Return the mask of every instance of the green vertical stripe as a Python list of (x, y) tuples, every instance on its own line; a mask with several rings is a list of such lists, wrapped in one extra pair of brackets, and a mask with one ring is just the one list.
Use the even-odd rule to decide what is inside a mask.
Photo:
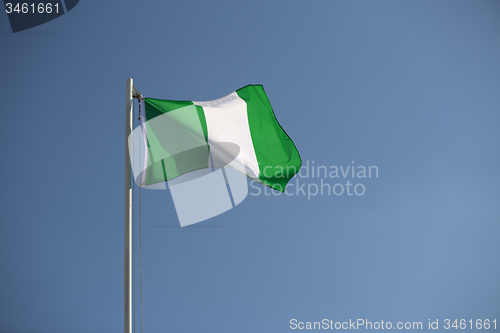
[[(145, 115), (149, 153), (149, 160), (152, 164), (146, 169), (145, 184), (149, 185), (167, 181), (192, 171), (208, 168), (209, 152), (208, 145), (194, 148), (173, 155), (169, 153), (169, 142), (162, 142), (158, 138), (159, 133), (155, 133), (148, 124), (148, 121), (167, 113), (178, 109), (194, 105), (194, 103), (189, 101), (176, 101), (145, 98)], [(207, 142), (208, 134), (207, 126), (203, 108), (199, 106), (195, 106), (203, 133), (206, 142)], [(176, 119), (180, 121), (186, 128), (194, 129), (199, 128), (198, 124), (189, 123), (188, 119), (185, 121), (177, 115)], [(161, 161), (154, 161), (152, 156), (166, 156)]]
[(300, 170), (301, 164), (301, 158), (294, 144), (290, 138), (281, 127), (275, 116), (268, 98), (262, 85), (248, 85), (236, 91), (239, 97), (243, 99), (247, 105), (247, 110), (250, 132), (260, 170), (259, 179), (265, 184), (274, 189), (284, 192), (288, 181)]

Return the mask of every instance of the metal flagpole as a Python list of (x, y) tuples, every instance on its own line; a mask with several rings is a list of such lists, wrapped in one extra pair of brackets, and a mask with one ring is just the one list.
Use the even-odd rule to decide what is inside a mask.
[(124, 333), (132, 333), (132, 184), (131, 180), (132, 176), (128, 145), (128, 138), (131, 133), (133, 125), (133, 98), (132, 94), (133, 90), (133, 78), (128, 78), (126, 82), (126, 120), (125, 143), (125, 226), (125, 240), (124, 263)]

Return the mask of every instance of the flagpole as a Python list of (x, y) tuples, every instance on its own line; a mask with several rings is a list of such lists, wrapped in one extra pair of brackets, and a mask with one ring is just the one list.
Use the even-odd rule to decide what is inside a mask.
[(129, 77), (126, 81), (126, 118), (125, 141), (125, 216), (124, 220), (125, 224), (124, 232), (125, 236), (124, 267), (124, 333), (132, 333), (132, 250), (132, 184), (131, 179), (132, 175), (131, 168), (131, 164), (128, 147), (128, 138), (131, 133), (133, 125), (133, 99), (132, 95), (133, 89), (133, 79)]

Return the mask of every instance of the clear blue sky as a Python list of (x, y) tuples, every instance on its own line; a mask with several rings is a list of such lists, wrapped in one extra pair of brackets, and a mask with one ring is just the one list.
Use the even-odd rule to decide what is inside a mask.
[[(500, 326), (500, 177), (497, 169), (500, 164), (500, 2), (496, 1), (119, 1), (81, 1), (72, 11), (57, 19), (24, 32), (12, 34), (6, 14), (0, 14), (0, 88), (3, 125), (0, 138), (2, 182), (0, 220), (0, 332), (24, 333), (123, 332), (123, 226), (125, 79), (131, 76), (142, 95), (155, 98), (204, 101), (219, 98), (247, 84), (263, 84), (280, 123), (296, 144), (303, 161), (328, 166), (378, 166), (378, 178), (349, 180), (363, 183), (367, 192), (361, 196), (249, 196), (231, 211), (191, 227), (180, 228), (169, 191), (142, 191), (144, 332), (290, 332), (290, 320), (307, 321), (363, 319), (394, 322), (439, 320), (441, 332), (445, 319), (496, 319)], [(320, 183), (320, 179), (299, 179), (305, 183)], [(332, 185), (347, 179), (324, 179)]]

